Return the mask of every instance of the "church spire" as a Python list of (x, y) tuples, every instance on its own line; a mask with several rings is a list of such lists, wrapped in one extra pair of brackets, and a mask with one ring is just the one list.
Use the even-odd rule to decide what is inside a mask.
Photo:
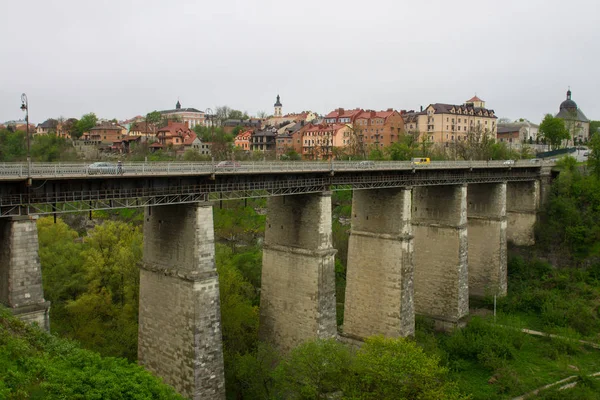
[(567, 92), (567, 100), (571, 100), (571, 94), (570, 85)]
[(176, 108), (177, 110), (181, 109), (181, 105), (179, 101), (179, 98), (176, 104)]
[(280, 98), (279, 93), (276, 98), (276, 102), (274, 105), (274, 116), (279, 117), (283, 116), (282, 115), (282, 105), (280, 101)]

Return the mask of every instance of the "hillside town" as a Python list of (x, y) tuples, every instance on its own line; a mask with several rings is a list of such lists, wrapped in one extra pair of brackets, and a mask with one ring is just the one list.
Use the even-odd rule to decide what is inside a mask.
[[(548, 139), (540, 130), (540, 124), (524, 119), (514, 121), (501, 117), (477, 95), (457, 104), (433, 103), (415, 110), (397, 110), (391, 107), (381, 111), (358, 107), (353, 109), (337, 108), (323, 115), (310, 111), (297, 111), (285, 113), (281, 97), (277, 94), (271, 116), (264, 112), (256, 118), (226, 106), (203, 110), (192, 107), (183, 107), (178, 99), (174, 108), (151, 112), (120, 121), (98, 118), (92, 113), (84, 115), (80, 120), (73, 118), (49, 118), (37, 125), (21, 120), (7, 121), (0, 125), (0, 130), (29, 132), (32, 137), (51, 135), (70, 140), (83, 158), (94, 158), (101, 154), (123, 156), (143, 147), (147, 153), (161, 152), (180, 157), (187, 153), (190, 159), (201, 159), (238, 157), (285, 160), (321, 160), (367, 158), (390, 149), (393, 145), (407, 142), (444, 152), (455, 151), (461, 144), (486, 141), (504, 144), (512, 149), (521, 150), (524, 146), (540, 151), (548, 148)], [(590, 138), (590, 121), (572, 98), (571, 89), (566, 91), (566, 99), (560, 102), (553, 117), (563, 121), (569, 135), (559, 142), (564, 146), (584, 145)]]

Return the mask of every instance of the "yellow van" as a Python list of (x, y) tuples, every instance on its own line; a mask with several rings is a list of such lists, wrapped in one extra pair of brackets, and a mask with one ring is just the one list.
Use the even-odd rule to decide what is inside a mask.
[(430, 164), (430, 158), (426, 158), (418, 157), (417, 158), (413, 158), (411, 159), (411, 163), (416, 164)]

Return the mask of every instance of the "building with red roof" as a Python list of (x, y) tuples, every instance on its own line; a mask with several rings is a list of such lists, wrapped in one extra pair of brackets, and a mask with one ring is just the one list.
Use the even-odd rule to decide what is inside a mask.
[(324, 121), (329, 124), (338, 124), (353, 123), (357, 116), (365, 110), (359, 109), (360, 108), (350, 110), (346, 110), (343, 108), (339, 108), (327, 114), (324, 118)]
[(368, 147), (380, 149), (399, 141), (404, 133), (404, 120), (399, 112), (390, 108), (384, 111), (367, 110), (362, 112), (355, 117), (354, 124), (354, 128), (358, 141)]
[(240, 132), (235, 138), (234, 142), (234, 146), (245, 151), (250, 151), (251, 138), (252, 136), (253, 131), (251, 130), (245, 130), (247, 131)]
[(168, 146), (179, 147), (184, 146), (185, 139), (191, 135), (196, 135), (189, 127), (187, 122), (175, 122), (169, 119), (168, 125), (157, 130), (156, 137), (158, 142), (163, 146)]

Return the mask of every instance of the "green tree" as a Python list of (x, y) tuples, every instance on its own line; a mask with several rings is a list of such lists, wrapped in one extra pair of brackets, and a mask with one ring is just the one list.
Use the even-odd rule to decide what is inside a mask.
[(544, 118), (539, 127), (539, 133), (552, 147), (554, 149), (560, 148), (561, 144), (563, 140), (567, 140), (571, 137), (567, 128), (566, 128), (564, 120), (560, 118), (554, 118), (551, 114), (547, 114)]
[(155, 110), (147, 114), (145, 120), (149, 125), (156, 127), (159, 125), (162, 119), (162, 114), (158, 111)]
[(61, 160), (71, 160), (76, 159), (76, 155), (72, 146), (63, 138), (58, 137), (53, 134), (48, 135), (39, 135), (35, 137), (31, 145), (31, 155), (33, 160), (45, 162), (51, 162)]
[(97, 116), (93, 113), (89, 113), (82, 116), (80, 120), (76, 124), (76, 129), (71, 133), (74, 134), (74, 139), (79, 139), (85, 132), (89, 132), (90, 129), (96, 126), (97, 122)]
[(26, 134), (21, 131), (12, 132), (7, 129), (0, 130), (0, 161), (7, 162), (24, 160), (26, 157)]
[(600, 133), (600, 121), (595, 120), (591, 120), (593, 121), (590, 121), (589, 130), (589, 135), (590, 139), (595, 133)]
[(352, 369), (353, 375), (348, 381), (343, 398), (364, 400), (421, 399), (439, 400), (446, 399), (467, 399), (468, 397), (461, 394), (455, 384), (448, 381), (447, 376), (449, 370), (441, 366), (437, 357), (428, 355), (414, 342), (405, 338), (394, 338), (372, 337), (367, 339), (356, 355)]
[(84, 260), (82, 268), (85, 273), (87, 285), (86, 292), (66, 305), (71, 332), (69, 336), (78, 340), (87, 348), (97, 351), (104, 355), (119, 356), (135, 361), (137, 354), (137, 326), (139, 283), (139, 264), (142, 254), (142, 236), (140, 229), (122, 222), (107, 221), (92, 230), (85, 241), (85, 249), (81, 254)]
[(291, 399), (324, 399), (328, 396), (343, 389), (350, 373), (350, 368), (352, 364), (352, 355), (348, 347), (334, 340), (318, 340), (308, 341), (293, 349), (290, 355), (279, 365), (274, 373), (275, 386), (280, 398)]
[(589, 142), (590, 151), (588, 155), (588, 159), (587, 164), (593, 173), (597, 178), (600, 178), (600, 132), (595, 132), (591, 137), (590, 144)]

